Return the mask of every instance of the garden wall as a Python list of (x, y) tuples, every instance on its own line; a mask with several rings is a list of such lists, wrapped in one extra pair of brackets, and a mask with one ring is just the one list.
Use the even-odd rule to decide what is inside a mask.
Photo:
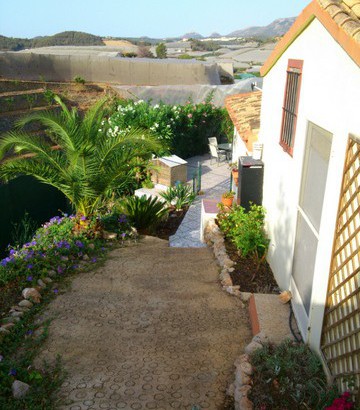
[(13, 223), (19, 222), (24, 216), (25, 212), (39, 225), (47, 221), (52, 217), (61, 213), (69, 211), (69, 206), (65, 197), (58, 191), (50, 186), (41, 183), (31, 177), (20, 177), (7, 184), (0, 185), (0, 257), (4, 255), (4, 250), (11, 240), (11, 234), (13, 230)]
[(220, 84), (220, 78), (217, 64), (205, 64), (200, 62), (188, 61), (123, 58), (103, 56), (69, 54), (65, 55), (45, 54), (7, 52), (0, 54), (0, 76), (25, 80), (38, 80), (43, 77), (46, 81), (69, 81), (79, 76), (90, 82), (103, 82), (138, 85), (190, 84)]

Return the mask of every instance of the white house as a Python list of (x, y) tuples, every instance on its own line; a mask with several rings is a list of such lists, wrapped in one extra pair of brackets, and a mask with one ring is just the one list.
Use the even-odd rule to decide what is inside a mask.
[(264, 171), (263, 204), (267, 211), (267, 228), (271, 240), (268, 256), (268, 261), (281, 288), (292, 292), (292, 307), (304, 340), (322, 356), (330, 373), (342, 384), (344, 375), (353, 375), (358, 389), (360, 381), (360, 173), (360, 0), (313, 0), (298, 17), (290, 30), (278, 44), (262, 68), (263, 84), (259, 139), (264, 145), (263, 153)]

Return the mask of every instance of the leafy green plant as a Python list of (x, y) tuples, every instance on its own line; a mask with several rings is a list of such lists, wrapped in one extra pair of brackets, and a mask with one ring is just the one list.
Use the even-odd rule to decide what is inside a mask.
[(122, 57), (129, 58), (133, 58), (137, 57), (137, 53), (133, 52), (123, 52), (122, 55)]
[(159, 193), (169, 207), (174, 207), (176, 211), (178, 211), (186, 207), (191, 205), (191, 203), (195, 200), (196, 196), (192, 189), (189, 185), (179, 184), (173, 187), (169, 187), (165, 192)]
[(49, 89), (45, 89), (43, 94), (46, 102), (49, 106), (53, 104), (55, 96), (54, 92), (53, 91)]
[(218, 221), (220, 228), (224, 233), (235, 245), (243, 257), (254, 257), (260, 264), (265, 258), (269, 243), (269, 240), (266, 235), (264, 229), (265, 209), (261, 206), (252, 204), (248, 213), (242, 206), (235, 206), (226, 212), (220, 212), (218, 215)]
[(186, 60), (195, 58), (190, 55), (185, 53), (185, 54), (178, 55), (177, 58), (178, 59), (183, 59)]
[(165, 44), (164, 43), (160, 43), (156, 46), (155, 50), (156, 54), (156, 57), (160, 59), (164, 59), (167, 58), (167, 49)]
[(74, 82), (78, 84), (85, 84), (85, 79), (78, 75), (74, 77)]
[(139, 169), (145, 169), (153, 154), (157, 154), (162, 150), (164, 145), (149, 132), (139, 130), (135, 128), (124, 134), (107, 131), (107, 123), (103, 119), (106, 111), (105, 106), (106, 100), (101, 100), (88, 110), (83, 117), (76, 109), (69, 110), (57, 95), (54, 100), (61, 106), (61, 112), (48, 112), (34, 113), (18, 121), (17, 125), (22, 128), (29, 123), (38, 122), (45, 127), (46, 139), (39, 135), (28, 135), (23, 132), (11, 131), (4, 135), (0, 142), (0, 159), (10, 153), (0, 168), (0, 178), (6, 181), (13, 179), (20, 175), (31, 175), (42, 182), (55, 187), (65, 195), (78, 213), (86, 216), (91, 215), (116, 198), (131, 191), (137, 182), (137, 174)]
[(154, 187), (154, 183), (152, 182), (150, 178), (146, 177), (148, 178), (145, 178), (142, 182), (142, 187), (150, 189)]
[(230, 199), (234, 198), (235, 194), (235, 192), (233, 191), (229, 191), (222, 194), (223, 199), (224, 198), (232, 198)]
[(14, 101), (14, 97), (7, 97), (5, 98), (4, 99), (4, 100), (8, 110), (11, 110), (13, 108), (15, 100)]
[(266, 410), (273, 410), (292, 409), (296, 410), (305, 409), (323, 409), (328, 396), (332, 394), (332, 388), (328, 388), (325, 374), (323, 372), (321, 363), (317, 356), (311, 351), (307, 345), (296, 343), (288, 340), (277, 346), (269, 344), (251, 354), (250, 361), (254, 368), (253, 385), (250, 396), (255, 408), (260, 408)]
[(14, 246), (20, 246), (27, 242), (30, 242), (38, 226), (37, 224), (26, 211), (24, 215), (20, 222), (13, 223), (13, 230), (11, 234), (11, 241)]
[(125, 233), (126, 236), (131, 230), (131, 226), (127, 217), (122, 213), (114, 211), (105, 215), (100, 218), (100, 223), (104, 230), (117, 233), (119, 237), (120, 236)]
[(28, 103), (30, 109), (32, 109), (34, 105), (35, 101), (36, 103), (37, 98), (36, 94), (26, 94), (25, 97)]
[(162, 202), (155, 197), (151, 197), (147, 198), (145, 195), (141, 197), (134, 196), (125, 198), (119, 204), (120, 209), (126, 214), (131, 224), (136, 228), (140, 230), (153, 229), (168, 213), (167, 209)]

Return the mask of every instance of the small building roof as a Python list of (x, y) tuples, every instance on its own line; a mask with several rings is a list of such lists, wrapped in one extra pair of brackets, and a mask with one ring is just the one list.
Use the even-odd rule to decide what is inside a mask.
[(169, 167), (173, 167), (186, 164), (188, 162), (175, 155), (170, 155), (172, 156), (166, 156), (158, 158), (156, 159)]
[(285, 51), (316, 17), (332, 36), (354, 61), (354, 62), (360, 66), (360, 0), (313, 0), (302, 12), (297, 18), (290, 29), (278, 43), (260, 71), (262, 76), (266, 75)]
[(252, 152), (252, 143), (257, 140), (257, 137), (260, 126), (261, 98), (263, 92), (257, 91), (259, 92), (253, 92), (228, 96), (225, 100), (225, 106), (238, 133), (245, 143), (249, 151)]

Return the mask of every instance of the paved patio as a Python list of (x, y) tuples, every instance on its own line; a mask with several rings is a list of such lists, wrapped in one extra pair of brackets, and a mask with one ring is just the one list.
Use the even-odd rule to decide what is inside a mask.
[(105, 264), (94, 271), (81, 273), (73, 280), (71, 288), (56, 298), (43, 315), (43, 319), (56, 316), (50, 326), (49, 337), (36, 363), (39, 367), (44, 359), (52, 362), (59, 353), (62, 357), (63, 365), (68, 374), (59, 394), (61, 409), (79, 410), (84, 409), (193, 409), (224, 409), (226, 388), (234, 379), (234, 361), (243, 351), (251, 336), (247, 312), (241, 308), (239, 299), (225, 294), (218, 283), (218, 268), (210, 249), (182, 249), (170, 248), (167, 242), (157, 238), (145, 237), (140, 243), (113, 250)]
[(208, 155), (193, 157), (188, 160), (188, 181), (192, 181), (193, 174), (196, 170), (199, 161), (202, 165), (202, 171), (201, 188), (204, 194), (197, 197), (193, 204), (190, 207), (185, 217), (174, 236), (170, 236), (169, 243), (171, 247), (188, 247), (193, 248), (207, 246), (200, 241), (201, 200), (205, 198), (211, 198), (220, 200), (222, 194), (230, 189), (230, 171), (227, 162), (220, 162), (218, 165), (215, 161), (211, 164), (210, 156)]

